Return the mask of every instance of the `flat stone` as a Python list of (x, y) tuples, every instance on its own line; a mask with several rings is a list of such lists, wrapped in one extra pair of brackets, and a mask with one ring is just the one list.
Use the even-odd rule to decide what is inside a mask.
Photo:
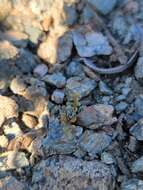
[(93, 6), (101, 13), (104, 15), (109, 14), (113, 9), (117, 3), (117, 0), (88, 0), (91, 4)]
[(51, 97), (52, 101), (53, 101), (58, 104), (62, 104), (64, 100), (65, 94), (63, 90), (56, 89), (53, 93)]
[(25, 167), (29, 166), (29, 163), (26, 157), (24, 152), (20, 152), (11, 151), (3, 153), (0, 156), (0, 171), (4, 171), (16, 169)]
[(66, 79), (63, 74), (59, 72), (60, 73), (54, 73), (50, 75), (50, 74), (45, 76), (43, 79), (45, 82), (49, 84), (57, 87), (58, 88), (63, 88), (64, 87), (66, 83)]
[(24, 183), (23, 183), (19, 181), (15, 178), (11, 176), (7, 176), (9, 177), (6, 177), (2, 179), (0, 179), (0, 189), (3, 190), (24, 190), (24, 189), (28, 190), (27, 184), (26, 186)]
[(69, 99), (74, 97), (76, 96), (80, 99), (87, 96), (94, 90), (96, 86), (96, 82), (95, 81), (88, 78), (85, 78), (83, 79), (79, 77), (72, 77), (67, 80), (66, 89), (66, 94)]
[(81, 127), (76, 126), (72, 125), (63, 125), (59, 123), (58, 119), (54, 118), (51, 118), (49, 122), (49, 128), (47, 137), (44, 139), (43, 140), (43, 149), (46, 154), (46, 155), (55, 154), (70, 154), (76, 150), (77, 148), (77, 139), (81, 134)]
[(113, 139), (104, 132), (95, 132), (88, 130), (86, 130), (83, 135), (82, 135), (80, 139), (80, 144), (79, 142), (81, 149), (82, 149), (87, 152), (88, 152), (89, 155), (94, 157), (98, 154), (100, 154), (111, 144), (112, 140)]
[(87, 28), (80, 28), (73, 31), (73, 38), (74, 44), (76, 47), (78, 53), (80, 57), (91, 57), (95, 55), (110, 55), (112, 52), (112, 48), (109, 44), (108, 40), (107, 39), (103, 34), (99, 32), (91, 31), (91, 30), (87, 32), (85, 29)]
[(137, 140), (142, 141), (143, 141), (143, 119), (140, 119), (137, 123), (130, 128), (130, 134), (132, 134)]
[(141, 157), (133, 162), (131, 167), (131, 171), (134, 173), (143, 172), (143, 156), (141, 156)]
[[(40, 162), (34, 169), (32, 180), (33, 184), (33, 189), (36, 189), (35, 188), (40, 190), (45, 189), (61, 189), (59, 190), (70, 189), (74, 190), (81, 189), (96, 189), (100, 190), (107, 189), (113, 190), (114, 188), (114, 178), (112, 175), (111, 169), (106, 165), (98, 161), (84, 161), (80, 159), (77, 159), (73, 157), (65, 156), (52, 156), (52, 157), (47, 159), (47, 160)], [(45, 181), (42, 183), (42, 187), (41, 185), (41, 181)]]
[(48, 71), (48, 67), (47, 66), (43, 64), (41, 64), (37, 65), (34, 69), (33, 72), (35, 76), (42, 77), (46, 75)]
[(121, 188), (121, 190), (142, 190), (143, 188), (143, 181), (139, 179), (133, 178), (130, 179), (122, 183)]
[(108, 125), (112, 125), (117, 119), (114, 117), (113, 116), (114, 109), (113, 106), (109, 105), (99, 104), (95, 105), (93, 105), (83, 108), (85, 109), (78, 114), (78, 118), (77, 120), (78, 124), (87, 128), (94, 129), (100, 128), (100, 127)]

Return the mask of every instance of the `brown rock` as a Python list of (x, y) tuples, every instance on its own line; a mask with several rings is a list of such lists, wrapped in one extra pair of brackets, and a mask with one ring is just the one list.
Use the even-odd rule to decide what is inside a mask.
[(85, 127), (92, 129), (95, 129), (106, 125), (110, 125), (114, 123), (117, 119), (116, 118), (112, 116), (114, 111), (114, 110), (113, 106), (109, 105), (99, 104), (95, 105), (89, 106), (85, 108), (84, 109), (84, 110), (79, 113), (78, 116), (78, 124)]
[(28, 114), (23, 114), (22, 119), (22, 120), (26, 126), (30, 128), (34, 128), (37, 124), (38, 122), (36, 118), (36, 117), (33, 116)]
[(18, 106), (14, 100), (12, 98), (0, 95), (0, 126), (2, 125), (5, 119), (9, 119), (15, 117), (19, 116), (18, 115)]

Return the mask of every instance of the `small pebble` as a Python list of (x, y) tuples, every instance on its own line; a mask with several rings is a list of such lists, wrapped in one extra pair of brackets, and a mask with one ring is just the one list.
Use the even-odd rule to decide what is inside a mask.
[(51, 97), (52, 101), (53, 101), (58, 104), (62, 104), (64, 100), (65, 94), (63, 90), (60, 90), (56, 89), (53, 93)]
[(125, 111), (127, 109), (128, 105), (126, 102), (121, 102), (117, 104), (116, 104), (115, 108), (117, 112), (120, 112), (118, 113)]
[(46, 65), (42, 64), (39, 65), (38, 65), (34, 68), (33, 72), (35, 76), (42, 77), (43, 77), (47, 74), (48, 70), (48, 67)]
[(106, 95), (112, 95), (113, 93), (111, 89), (107, 86), (107, 84), (102, 81), (100, 81), (99, 84), (99, 88), (100, 92), (101, 92)]
[(101, 155), (101, 159), (104, 163), (109, 164), (113, 164), (115, 162), (113, 157), (110, 153), (106, 152), (103, 152)]

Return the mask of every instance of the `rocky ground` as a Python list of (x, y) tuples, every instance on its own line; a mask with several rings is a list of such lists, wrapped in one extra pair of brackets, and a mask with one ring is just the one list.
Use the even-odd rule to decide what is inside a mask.
[[(37, 0), (0, 0), (0, 123), (0, 190), (143, 190), (143, 81), (143, 2), (139, 0)], [(86, 65), (85, 60), (89, 60), (102, 68), (109, 68), (125, 64), (137, 49), (138, 54), (131, 68), (118, 74), (106, 75), (94, 71)]]

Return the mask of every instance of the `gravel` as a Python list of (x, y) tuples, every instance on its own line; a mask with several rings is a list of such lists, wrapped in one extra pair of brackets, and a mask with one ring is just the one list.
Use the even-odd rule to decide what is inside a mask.
[(142, 133), (143, 105), (142, 62), (143, 50), (142, 43), (138, 49), (139, 53), (137, 59), (129, 70), (119, 75), (107, 76), (95, 72), (84, 64), (83, 59), (89, 59), (100, 68), (115, 67), (120, 64), (120, 56), (122, 51), (129, 59), (136, 49), (135, 42), (142, 41), (143, 27), (143, 2), (136, 0), (132, 1), (114, 0), (90, 0), (86, 1), (80, 0), (16, 0), (0, 0), (0, 118), (0, 190), (41, 190), (45, 189), (50, 190), (77, 190), (113, 190), (117, 189), (128, 190), (143, 189), (142, 175), (143, 171), (143, 156), (142, 145), (143, 137)]

